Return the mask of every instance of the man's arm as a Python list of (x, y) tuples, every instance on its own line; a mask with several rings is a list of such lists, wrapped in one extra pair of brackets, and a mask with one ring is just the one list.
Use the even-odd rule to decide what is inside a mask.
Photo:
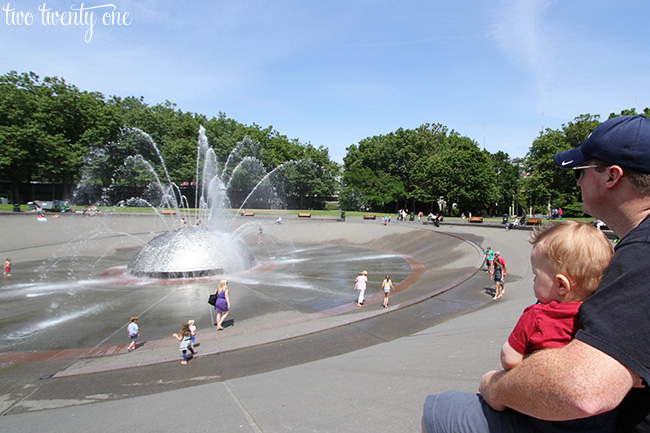
[(482, 379), (479, 391), (487, 403), (496, 407), (506, 406), (528, 415), (547, 420), (565, 420), (583, 418), (611, 410), (619, 404), (639, 377), (610, 356), (574, 338), (567, 346), (560, 349), (549, 349), (538, 351), (524, 360), (520, 365), (509, 371), (492, 371), (485, 374)]

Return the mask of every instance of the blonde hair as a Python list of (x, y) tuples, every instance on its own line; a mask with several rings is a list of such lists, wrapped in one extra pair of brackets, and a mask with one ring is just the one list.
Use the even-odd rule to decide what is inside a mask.
[(597, 228), (588, 223), (573, 221), (563, 221), (547, 225), (534, 231), (531, 236), (530, 242), (536, 249), (550, 260), (558, 273), (565, 275), (576, 289), (580, 298), (585, 299), (595, 292), (614, 253), (613, 247), (605, 235)]
[(187, 322), (189, 326), (193, 326), (195, 324), (195, 320), (188, 320), (188, 322)]
[(218, 293), (222, 293), (227, 287), (227, 281), (226, 279), (222, 279), (219, 284), (219, 286), (217, 292)]
[(186, 335), (190, 335), (191, 333), (189, 329), (189, 325), (188, 322), (184, 322), (181, 326), (181, 331), (180, 329), (179, 335), (182, 337)]

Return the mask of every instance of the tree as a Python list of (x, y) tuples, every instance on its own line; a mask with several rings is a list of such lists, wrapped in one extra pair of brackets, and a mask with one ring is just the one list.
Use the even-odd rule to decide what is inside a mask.
[(11, 180), (15, 203), (21, 201), (21, 186), (33, 180), (62, 183), (68, 185), (79, 181), (80, 171), (89, 141), (100, 138), (102, 129), (100, 125), (104, 106), (102, 94), (82, 92), (77, 88), (56, 77), (46, 77), (43, 81), (34, 73), (19, 74), (13, 71), (0, 77), (0, 177)]
[(488, 154), (480, 150), (476, 142), (466, 137), (462, 137), (453, 131), (443, 152), (441, 152), (438, 167), (444, 170), (439, 176), (443, 181), (445, 202), (447, 202), (447, 214), (451, 214), (451, 204), (456, 203), (459, 209), (465, 209), (479, 213), (485, 213), (496, 200), (498, 196), (496, 181), (496, 174), (489, 163)]
[[(519, 195), (521, 179), (518, 166), (511, 161), (508, 154), (498, 150), (495, 154), (489, 154), (489, 160), (491, 160), (492, 168), (496, 176), (496, 187), (498, 196), (494, 205), (494, 213), (499, 214), (507, 214), (511, 205), (519, 205)], [(513, 212), (517, 213), (516, 209), (513, 209)]]
[[(414, 130), (399, 129), (387, 135), (371, 137), (361, 141), (358, 146), (350, 146), (344, 159), (345, 169), (343, 176), (345, 190), (349, 191), (348, 197), (360, 192), (374, 209), (385, 210), (389, 208), (396, 210), (398, 206), (415, 209), (424, 207), (430, 211), (437, 210), (439, 198), (443, 197), (448, 204), (457, 203), (461, 206), (475, 210), (487, 210), (497, 198), (497, 187), (494, 183), (495, 177), (486, 155), (482, 153), (475, 142), (439, 124), (424, 124)], [(446, 212), (452, 212), (449, 205)]]

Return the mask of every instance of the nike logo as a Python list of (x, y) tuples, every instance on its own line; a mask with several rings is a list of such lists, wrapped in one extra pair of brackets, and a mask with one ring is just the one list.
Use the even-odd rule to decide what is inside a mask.
[(572, 160), (568, 161), (564, 161), (560, 164), (563, 166), (570, 164), (574, 161)]

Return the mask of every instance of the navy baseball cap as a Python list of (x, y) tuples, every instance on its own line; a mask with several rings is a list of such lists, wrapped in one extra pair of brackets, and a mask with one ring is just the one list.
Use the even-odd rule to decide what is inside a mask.
[(612, 118), (600, 124), (579, 147), (555, 155), (554, 160), (557, 165), (563, 168), (571, 168), (583, 165), (590, 160), (595, 159), (650, 174), (650, 119), (640, 115), (629, 115)]

